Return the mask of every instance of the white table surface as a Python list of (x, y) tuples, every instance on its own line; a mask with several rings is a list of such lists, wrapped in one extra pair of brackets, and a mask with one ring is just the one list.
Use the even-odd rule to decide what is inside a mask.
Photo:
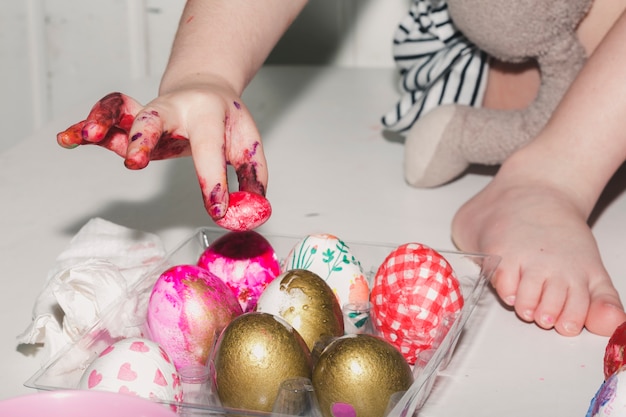
[[(273, 217), (258, 231), (270, 233), (300, 235), (316, 232), (331, 232), (345, 240), (396, 243), (418, 241), (440, 249), (453, 249), (449, 234), (450, 221), (457, 208), (491, 179), (490, 175), (477, 172), (441, 188), (421, 190), (406, 186), (402, 177), (402, 144), (383, 138), (378, 118), (392, 106), (396, 97), (391, 69), (264, 68), (244, 96), (262, 132), (271, 174), (268, 195), (273, 207)], [(72, 236), (90, 219), (98, 216), (118, 224), (158, 234), (169, 250), (199, 227), (213, 224), (205, 213), (190, 159), (154, 162), (141, 172), (126, 171), (120, 158), (96, 147), (83, 147), (68, 151), (56, 145), (55, 133), (85, 116), (96, 98), (62, 114), (37, 133), (0, 154), (0, 189), (2, 193), (0, 224), (0, 268), (4, 299), (0, 304), (0, 400), (33, 391), (22, 384), (42, 365), (35, 346), (17, 346), (16, 338), (30, 323), (33, 304), (57, 255), (67, 247)], [(607, 339), (586, 333), (569, 339), (518, 320), (513, 313), (500, 305), (491, 290), (486, 291), (458, 346), (450, 366), (442, 374), (420, 416), (509, 416), (584, 416), (590, 400), (602, 380), (602, 359)], [(623, 260), (626, 212), (626, 175), (622, 174), (608, 195), (606, 206), (593, 226), (607, 267), (622, 294), (626, 294)], [(147, 80), (118, 87), (144, 102), (154, 96), (158, 80)]]

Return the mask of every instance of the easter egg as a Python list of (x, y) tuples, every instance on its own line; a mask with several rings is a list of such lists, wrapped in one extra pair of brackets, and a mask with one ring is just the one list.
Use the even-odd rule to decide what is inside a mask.
[(231, 290), (239, 302), (244, 312), (253, 311), (260, 295), (266, 287), (281, 271), (277, 254), (267, 239), (255, 231), (243, 231), (239, 232), (229, 232), (212, 242), (204, 251), (198, 259), (198, 265), (206, 269), (223, 280)]
[(100, 354), (85, 370), (79, 382), (79, 388), (89, 390), (109, 391), (133, 395), (150, 399), (156, 399), (169, 402), (182, 402), (183, 395), (180, 377), (172, 361), (163, 348), (153, 341), (142, 338), (127, 338), (114, 343), (103, 350)]
[(277, 315), (293, 326), (305, 341), (312, 352), (317, 341), (322, 342), (326, 339), (342, 336), (344, 332), (343, 315), (338, 301), (333, 292), (326, 282), (315, 273), (304, 269), (293, 269), (285, 272), (272, 281), (261, 295), (257, 305), (257, 311)]
[(398, 392), (406, 391), (413, 382), (412, 370), (400, 352), (393, 346), (379, 337), (365, 334), (346, 335), (331, 342), (322, 352), (313, 371), (312, 382), (323, 417), (346, 416), (371, 417), (383, 417), (391, 396)]
[(414, 364), (419, 353), (435, 347), (450, 326), (456, 314), (461, 310), (464, 302), (459, 283), (450, 264), (440, 253), (425, 245), (417, 243), (408, 243), (398, 247), (389, 254), (378, 269), (372, 287), (371, 298), (373, 321), (374, 326), (381, 336), (399, 349), (410, 364)]
[(271, 215), (272, 210), (269, 201), (263, 196), (259, 194), (245, 191), (237, 191), (230, 194), (228, 207), (225, 216), (215, 222), (219, 226), (232, 231), (244, 231), (254, 229), (266, 222)]
[(347, 304), (366, 304), (369, 300), (369, 285), (359, 261), (353, 256), (348, 245), (336, 236), (329, 234), (311, 234), (299, 241), (291, 250), (285, 260), (284, 270), (297, 269), (305, 269), (314, 272), (327, 282), (338, 298), (341, 307)]
[(204, 269), (194, 265), (177, 265), (162, 273), (154, 285), (148, 302), (147, 323), (151, 339), (160, 344), (170, 355), (176, 367), (183, 378), (195, 378), (195, 374), (206, 370), (210, 352), (219, 333), (232, 319), (242, 313), (241, 307), (230, 290), (222, 280)]
[(626, 415), (626, 368), (621, 368), (612, 373), (609, 378), (604, 381), (596, 393), (591, 402), (586, 417), (620, 417)]
[(609, 339), (605, 349), (604, 360), (604, 373), (605, 379), (607, 379), (620, 368), (626, 364), (626, 357), (625, 353), (626, 347), (626, 321), (616, 328)]
[(223, 331), (219, 339), (213, 362), (215, 374), (215, 385), (218, 396), (224, 407), (228, 407), (269, 412), (273, 407), (282, 382), (292, 378), (304, 377), (311, 379), (311, 360), (310, 353), (302, 337), (280, 317), (265, 313), (251, 312), (235, 318)]

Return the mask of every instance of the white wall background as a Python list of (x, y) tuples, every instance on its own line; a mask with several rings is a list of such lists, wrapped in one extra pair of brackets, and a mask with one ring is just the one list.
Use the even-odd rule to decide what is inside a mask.
[[(184, 0), (2, 0), (0, 9), (0, 150), (7, 148), (68, 108), (91, 97), (98, 97), (114, 90), (125, 80), (160, 75), (165, 65)], [(312, 0), (277, 46), (268, 60), (269, 65), (331, 65), (365, 67), (393, 66), (390, 49), (393, 32), (409, 6), (410, 0)]]

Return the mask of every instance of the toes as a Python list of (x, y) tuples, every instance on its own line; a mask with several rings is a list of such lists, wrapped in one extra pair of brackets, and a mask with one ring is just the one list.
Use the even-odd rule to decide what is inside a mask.
[(498, 295), (505, 304), (512, 307), (516, 305), (518, 286), (520, 282), (519, 274), (512, 274), (511, 271), (518, 271), (513, 269), (503, 261), (497, 269), (491, 282)]
[(626, 314), (615, 289), (611, 286), (599, 293), (592, 293), (591, 298), (591, 302), (585, 322), (585, 327), (592, 333), (604, 336), (610, 336), (618, 326), (626, 321)]
[[(542, 295), (544, 280), (538, 276), (532, 274), (526, 273), (519, 283), (517, 290), (515, 301), (515, 310), (518, 316), (523, 320), (529, 322), (536, 321), (537, 309), (542, 298)], [(542, 321), (543, 325), (540, 327), (550, 328), (554, 325), (554, 320), (548, 317), (552, 314), (548, 311), (538, 313), (544, 315)]]
[(566, 336), (577, 336), (583, 329), (590, 303), (589, 293), (586, 287), (573, 286), (563, 292), (567, 297), (564, 301), (563, 308), (554, 327), (559, 334)]
[[(568, 299), (568, 289), (566, 283), (560, 280), (546, 279), (541, 288), (533, 288), (532, 291), (542, 291), (538, 295), (533, 292), (531, 296), (533, 301), (538, 297), (540, 298), (533, 315), (534, 321), (541, 327), (545, 329), (551, 329), (557, 325), (557, 320), (560, 320), (565, 306)], [(583, 313), (582, 318), (585, 318)]]

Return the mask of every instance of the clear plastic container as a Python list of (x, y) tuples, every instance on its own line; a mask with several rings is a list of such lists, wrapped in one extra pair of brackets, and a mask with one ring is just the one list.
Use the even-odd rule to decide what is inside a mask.
[[(163, 271), (174, 265), (194, 263), (209, 245), (225, 233), (223, 229), (201, 228), (167, 255), (164, 261), (143, 277), (129, 290), (128, 295), (106, 311), (102, 320), (97, 323), (77, 342), (68, 346), (24, 384), (28, 387), (44, 391), (79, 388), (79, 382), (85, 369), (109, 345), (125, 337), (148, 335), (145, 319), (148, 301), (153, 285)], [(413, 368), (415, 380), (408, 391), (394, 396), (387, 406), (387, 417), (405, 417), (413, 415), (426, 401), (439, 371), (446, 367), (454, 351), (455, 345), (479, 299), (486, 284), (491, 278), (500, 259), (496, 256), (449, 251), (439, 251), (451, 265), (461, 285), (461, 289), (465, 302), (462, 311), (446, 326), (449, 330), (442, 334), (437, 346), (429, 351), (422, 352)], [(184, 401), (176, 405), (180, 415), (206, 416), (216, 414), (246, 416), (265, 416), (271, 414), (256, 411), (228, 409), (220, 406), (216, 395), (209, 382), (197, 383), (184, 383)], [(346, 242), (353, 255), (360, 261), (366, 276), (371, 283), (378, 268), (391, 251), (404, 242), (392, 244)], [(285, 257), (302, 237), (263, 234), (280, 256)], [(304, 415), (314, 415), (319, 414), (313, 410)]]

